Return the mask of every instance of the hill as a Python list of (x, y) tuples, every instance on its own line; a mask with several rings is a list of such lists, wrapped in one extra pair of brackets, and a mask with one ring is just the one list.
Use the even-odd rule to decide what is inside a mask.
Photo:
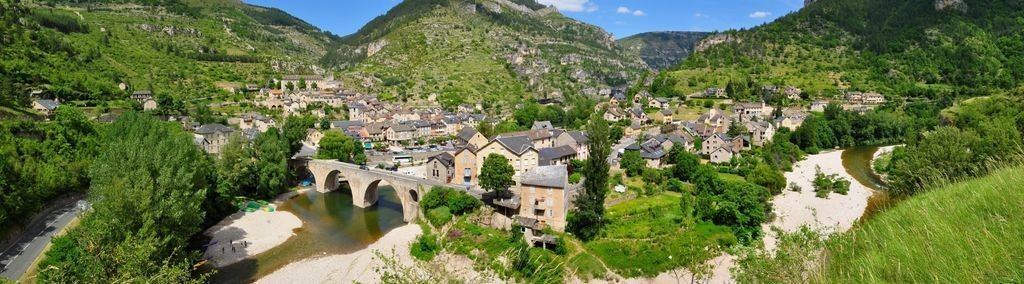
[(43, 1), (26, 4), (3, 2), (4, 45), (0, 47), (3, 59), (0, 65), (0, 81), (7, 89), (5, 96), (22, 98), (31, 90), (44, 90), (64, 100), (110, 99), (123, 98), (133, 90), (150, 89), (157, 94), (167, 94), (182, 98), (205, 96), (219, 92), (217, 85), (266, 82), (270, 77), (280, 73), (312, 72), (318, 59), (337, 38), (279, 10), (248, 5), (235, 0), (207, 1), (139, 0), (135, 1)]
[(670, 74), (675, 80), (675, 86), (683, 93), (690, 93), (711, 86), (724, 87), (729, 80), (757, 82), (763, 84), (794, 85), (816, 95), (833, 95), (844, 89), (881, 92), (887, 95), (926, 96), (934, 97), (952, 93), (979, 95), (1013, 87), (1024, 78), (1024, 21), (1019, 20), (1024, 14), (1024, 2), (1003, 0), (916, 0), (898, 1), (876, 0), (818, 0), (799, 11), (785, 16), (771, 23), (748, 30), (730, 31), (708, 37), (698, 45), (697, 52)]
[(693, 52), (698, 42), (705, 38), (709, 33), (705, 32), (686, 32), (671, 31), (667, 32), (653, 32), (643, 33), (631, 36), (618, 40), (618, 44), (628, 51), (636, 54), (642, 58), (647, 65), (654, 69), (663, 70), (674, 66), (678, 64)]
[(607, 86), (621, 86), (633, 81), (647, 66), (636, 56), (623, 51), (603, 29), (562, 16), (555, 8), (538, 4), (532, 0), (409, 0), (401, 3), (385, 14), (373, 20), (354, 34), (345, 37), (321, 60), (324, 64), (342, 69), (349, 86), (403, 100), (428, 100), (434, 95), (446, 105), (468, 102), (516, 101), (524, 98), (559, 97), (591, 88), (589, 94)]
[(934, 282), (959, 283), (1014, 283), (1024, 281), (1021, 264), (1024, 259), (1024, 244), (1020, 238), (1024, 231), (1024, 194), (1019, 185), (1024, 181), (1024, 168), (1018, 167), (997, 171), (988, 176), (939, 188), (904, 201), (872, 218), (847, 236), (831, 240), (828, 249), (828, 261), (819, 280), (825, 283)]

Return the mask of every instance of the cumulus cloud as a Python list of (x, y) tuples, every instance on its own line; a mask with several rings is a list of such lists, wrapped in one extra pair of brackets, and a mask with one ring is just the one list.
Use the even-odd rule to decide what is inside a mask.
[(631, 14), (635, 16), (643, 16), (647, 14), (644, 11), (640, 10), (632, 10), (627, 7), (621, 6), (617, 8), (616, 12), (620, 14)]
[(749, 17), (752, 18), (765, 18), (771, 15), (772, 13), (764, 11), (757, 11), (755, 12), (750, 14)]
[(594, 3), (589, 0), (538, 0), (537, 2), (541, 4), (547, 5), (554, 6), (558, 9), (563, 11), (576, 12), (592, 12), (597, 11), (599, 7)]

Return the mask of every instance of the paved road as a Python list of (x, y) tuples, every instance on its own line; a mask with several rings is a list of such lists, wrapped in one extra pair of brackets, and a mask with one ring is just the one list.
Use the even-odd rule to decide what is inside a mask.
[(617, 159), (620, 151), (632, 144), (635, 143), (635, 139), (630, 137), (623, 137), (618, 143), (612, 146), (611, 152), (608, 158), (609, 165), (617, 165)]
[(24, 232), (18, 241), (10, 247), (6, 248), (0, 248), (5, 251), (0, 252), (0, 278), (5, 278), (13, 280), (18, 280), (28, 269), (39, 256), (55, 234), (63, 229), (67, 225), (89, 205), (86, 201), (80, 200), (71, 203), (54, 211), (45, 217), (42, 222), (30, 228)]

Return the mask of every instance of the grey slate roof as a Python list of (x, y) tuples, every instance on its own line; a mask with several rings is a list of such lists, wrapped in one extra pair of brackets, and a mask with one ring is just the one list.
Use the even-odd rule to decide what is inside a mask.
[(47, 99), (39, 99), (41, 100), (36, 100), (35, 102), (41, 105), (48, 110), (53, 110), (57, 108), (59, 104), (56, 101)]
[(472, 127), (465, 127), (460, 130), (456, 136), (457, 136), (457, 138), (463, 141), (468, 141), (477, 133), (478, 133), (476, 129)]
[(581, 131), (571, 131), (567, 132), (577, 143), (584, 144), (588, 142), (589, 140), (585, 132)]
[(344, 120), (341, 120), (337, 121), (332, 121), (331, 124), (331, 128), (342, 129), (347, 129), (351, 127), (363, 127), (365, 126), (364, 122), (360, 121)]
[(562, 146), (550, 148), (546, 148), (538, 150), (540, 159), (542, 161), (548, 161), (575, 155), (578, 153), (571, 147), (567, 145), (566, 146)]
[(219, 132), (222, 133), (231, 133), (235, 130), (225, 125), (219, 124), (207, 124), (201, 126), (195, 130), (195, 133), (200, 134), (211, 134)]
[(533, 148), (531, 139), (526, 136), (511, 136), (507, 137), (500, 137), (495, 139), (495, 141), (502, 145), (512, 152), (517, 155), (521, 155), (528, 150)]
[(521, 184), (554, 188), (559, 188), (563, 189), (566, 187), (567, 179), (567, 167), (564, 165), (556, 165), (554, 166), (539, 166), (532, 170), (525, 173), (522, 178)]
[(437, 160), (438, 161), (444, 165), (449, 168), (454, 166), (454, 157), (453, 155), (446, 152), (430, 157), (427, 161), (427, 163), (428, 163), (433, 160)]
[(416, 127), (415, 125), (410, 123), (411, 124), (400, 124), (394, 125), (390, 128), (395, 132), (407, 132), (416, 131)]

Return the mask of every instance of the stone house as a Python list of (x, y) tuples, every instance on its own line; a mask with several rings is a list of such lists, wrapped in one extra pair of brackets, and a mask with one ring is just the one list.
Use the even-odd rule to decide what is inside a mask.
[(518, 181), (522, 175), (528, 171), (536, 168), (539, 163), (539, 153), (528, 138), (524, 136), (512, 136), (510, 137), (500, 137), (493, 140), (475, 152), (478, 166), (475, 172), (479, 173), (485, 158), (491, 154), (496, 154), (501, 155), (507, 158), (515, 171), (513, 179)]
[(230, 137), (235, 130), (222, 124), (207, 124), (199, 127), (195, 130), (195, 134), (202, 138), (200, 145), (208, 154), (219, 156), (224, 145), (228, 144)]
[(322, 138), (323, 138), (324, 134), (323, 132), (315, 128), (311, 128), (307, 130), (306, 137), (304, 141), (304, 142), (315, 147), (319, 147), (319, 143)]
[(751, 139), (751, 143), (755, 146), (763, 146), (769, 142), (771, 142), (776, 130), (775, 126), (771, 123), (765, 122), (755, 122), (747, 122), (745, 126), (750, 133)]
[(400, 145), (404, 143), (409, 143), (413, 140), (417, 138), (417, 129), (415, 125), (411, 124), (395, 124), (388, 128), (387, 129), (384, 134), (385, 138), (390, 144), (395, 145)]
[(459, 145), (463, 146), (470, 145), (477, 149), (484, 146), (489, 142), (486, 137), (485, 137), (474, 128), (472, 127), (465, 127), (460, 130), (456, 136)]
[(33, 101), (32, 106), (33, 110), (48, 116), (53, 115), (55, 111), (59, 105), (59, 101), (55, 100), (43, 99), (38, 99)]
[(540, 149), (538, 152), (539, 156), (539, 165), (545, 166), (550, 165), (566, 165), (570, 164), (571, 160), (576, 159), (578, 153), (571, 146), (565, 145), (556, 147)]
[(442, 153), (427, 159), (425, 166), (425, 171), (427, 179), (449, 184), (453, 180), (455, 165), (455, 156), (448, 153)]
[(726, 147), (719, 147), (709, 153), (709, 161), (712, 163), (718, 164), (730, 162), (734, 156), (733, 151)]
[(616, 107), (612, 107), (612, 108), (607, 109), (603, 116), (605, 120), (610, 121), (616, 122), (622, 120), (626, 118), (626, 114), (622, 112), (622, 110)]
[(531, 235), (537, 235), (545, 226), (557, 231), (565, 231), (567, 213), (571, 205), (567, 165), (553, 165), (536, 167), (524, 173), (518, 187), (515, 187), (514, 194), (519, 197), (521, 204), (517, 215), (521, 225), (530, 225), (523, 228), (533, 231)]
[(668, 98), (655, 98), (648, 101), (648, 106), (653, 108), (664, 109), (669, 108), (670, 106), (670, 102)]
[(572, 147), (576, 152), (576, 159), (586, 159), (589, 155), (588, 141), (589, 140), (585, 132), (579, 131), (564, 131), (555, 138), (554, 147), (567, 146)]

